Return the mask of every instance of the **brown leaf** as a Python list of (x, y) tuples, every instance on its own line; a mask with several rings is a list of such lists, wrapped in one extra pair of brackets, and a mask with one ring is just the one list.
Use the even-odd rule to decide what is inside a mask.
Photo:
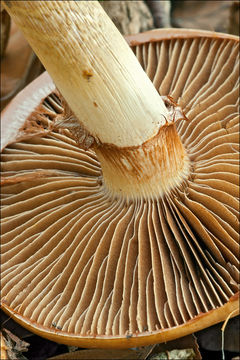
[[(151, 355), (150, 359), (152, 359), (152, 355), (170, 352), (174, 350), (193, 350), (193, 351), (195, 355), (194, 360), (200, 360), (202, 359), (197, 342), (196, 337), (193, 335), (189, 335), (184, 337), (171, 341), (165, 343), (159, 344), (156, 345), (151, 353)], [(171, 357), (168, 358), (171, 359)]]
[(168, 351), (153, 355), (153, 356), (148, 359), (151, 360), (177, 360), (175, 359), (182, 360), (180, 359), (185, 360), (189, 359), (190, 360), (194, 360), (196, 359), (196, 355), (193, 349), (178, 349), (174, 350)]
[(109, 360), (107, 359), (116, 360), (130, 360), (128, 359), (135, 360), (146, 360), (151, 351), (154, 346), (149, 346), (145, 347), (141, 347), (136, 349), (137, 350), (131, 349), (122, 350), (114, 349), (99, 349), (81, 350), (73, 352), (67, 354), (57, 355), (59, 356), (49, 358), (48, 360)]
[(0, 350), (1, 358), (2, 360), (6, 360), (8, 359), (7, 352), (8, 348), (6, 344), (5, 340), (2, 334), (2, 332), (0, 332), (1, 342), (1, 346)]
[(4, 338), (5, 346), (6, 344), (8, 358), (11, 360), (27, 360), (27, 358), (21, 353), (28, 351), (28, 346), (30, 345), (26, 342), (22, 340), (8, 330), (4, 328), (2, 331), (2, 333)]

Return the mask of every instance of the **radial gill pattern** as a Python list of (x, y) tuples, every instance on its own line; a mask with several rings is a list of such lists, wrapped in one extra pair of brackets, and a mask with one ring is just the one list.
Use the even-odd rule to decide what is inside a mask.
[(6, 146), (2, 155), (2, 302), (26, 319), (41, 327), (82, 336), (97, 338), (155, 333), (183, 324), (201, 314), (222, 306), (238, 291), (238, 238), (239, 222), (238, 181), (239, 161), (238, 148), (239, 136), (238, 113), (238, 45), (234, 40), (201, 37), (197, 38), (162, 40), (132, 47), (134, 52), (161, 95), (171, 95), (175, 101), (181, 105), (188, 119), (177, 122), (177, 129), (191, 161), (191, 175), (181, 186), (157, 201), (143, 200), (126, 204), (124, 200), (111, 198), (102, 185), (101, 168), (94, 152), (81, 150), (66, 130), (51, 130), (54, 117), (63, 111), (56, 93), (49, 95), (27, 121), (24, 129), (19, 132), (19, 141)]

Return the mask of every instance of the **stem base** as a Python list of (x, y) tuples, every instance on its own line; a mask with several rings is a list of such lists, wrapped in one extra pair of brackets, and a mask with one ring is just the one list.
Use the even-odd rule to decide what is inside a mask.
[(175, 124), (172, 123), (162, 127), (159, 131), (158, 134), (141, 145), (136, 147), (132, 147), (120, 148), (114, 145), (110, 145), (105, 144), (96, 148), (95, 150), (100, 161), (103, 173), (104, 184), (108, 190), (115, 196), (122, 196), (129, 200), (145, 198), (152, 198), (153, 199), (161, 197), (177, 186), (181, 184), (183, 180), (187, 178), (190, 170), (190, 162), (177, 132)]

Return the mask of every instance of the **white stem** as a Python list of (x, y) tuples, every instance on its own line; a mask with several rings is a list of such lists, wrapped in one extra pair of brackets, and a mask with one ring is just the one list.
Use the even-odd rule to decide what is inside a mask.
[(89, 132), (93, 136), (103, 143), (110, 143), (122, 147), (139, 145), (158, 133), (159, 128), (165, 124), (168, 117), (168, 112), (160, 96), (138, 62), (135, 56), (115, 26), (97, 1), (5, 1), (5, 7), (24, 34), (78, 119)]

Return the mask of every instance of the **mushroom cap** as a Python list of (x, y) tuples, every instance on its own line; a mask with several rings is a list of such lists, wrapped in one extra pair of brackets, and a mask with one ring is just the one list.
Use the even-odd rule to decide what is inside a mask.
[(2, 309), (20, 323), (33, 332), (58, 342), (85, 347), (110, 347), (127, 348), (171, 340), (194, 332), (226, 319), (230, 315), (238, 315), (238, 266), (239, 194), (238, 185), (239, 160), (238, 89), (239, 71), (238, 58), (239, 42), (238, 37), (204, 31), (177, 29), (164, 29), (131, 36), (127, 38), (141, 64), (161, 95), (171, 95), (182, 108), (188, 119), (177, 121), (177, 129), (191, 162), (191, 174), (179, 187), (157, 200), (138, 200), (127, 203), (122, 198), (112, 198), (103, 186), (101, 168), (95, 153), (91, 150), (84, 151), (78, 147), (67, 130), (59, 130), (54, 127), (54, 118), (64, 110), (50, 78), (46, 72), (27, 87), (11, 102), (2, 115)]

